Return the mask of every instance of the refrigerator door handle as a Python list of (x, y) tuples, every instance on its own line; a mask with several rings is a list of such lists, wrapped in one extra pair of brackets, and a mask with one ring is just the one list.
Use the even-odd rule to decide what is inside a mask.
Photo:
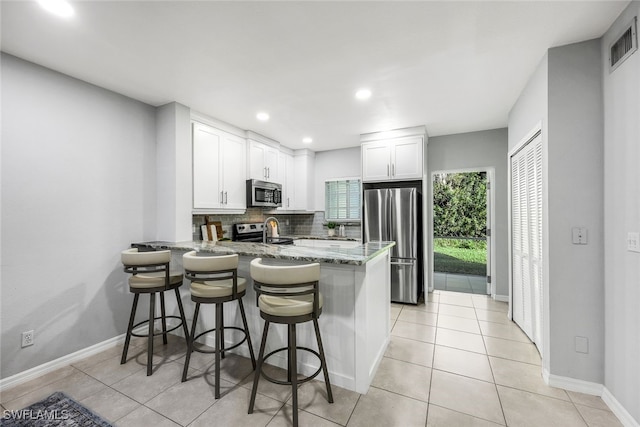
[(410, 261), (412, 262), (390, 262), (391, 265), (400, 265), (413, 266), (415, 265), (415, 261)]

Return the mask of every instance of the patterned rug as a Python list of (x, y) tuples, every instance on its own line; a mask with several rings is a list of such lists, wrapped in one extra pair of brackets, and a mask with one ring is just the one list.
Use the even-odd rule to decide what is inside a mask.
[(16, 411), (5, 410), (0, 419), (0, 426), (7, 427), (52, 427), (56, 426), (75, 427), (112, 427), (109, 423), (62, 392), (57, 392), (43, 400), (35, 403), (24, 409)]

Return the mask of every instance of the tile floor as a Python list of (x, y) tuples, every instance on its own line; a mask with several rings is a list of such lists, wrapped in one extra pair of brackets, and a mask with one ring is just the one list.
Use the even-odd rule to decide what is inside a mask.
[(434, 289), (447, 291), (468, 293), (472, 294), (485, 295), (487, 294), (487, 283), (486, 276), (467, 275), (438, 272), (434, 272)]
[[(434, 291), (427, 302), (417, 306), (392, 304), (392, 340), (368, 393), (362, 395), (333, 386), (335, 404), (326, 403), (324, 384), (316, 381), (304, 384), (299, 388), (300, 426), (495, 426), (617, 426), (621, 425), (600, 398), (546, 386), (541, 378), (539, 357), (535, 348), (517, 326), (506, 318), (506, 303), (496, 302), (485, 296), (439, 291)], [(119, 365), (121, 347), (113, 348), (3, 392), (0, 398), (1, 409), (20, 409), (57, 391), (65, 392), (118, 426), (285, 426), (292, 424), (289, 388), (261, 381), (254, 414), (248, 416), (247, 409), (253, 377), (250, 361), (232, 354), (222, 361), (221, 399), (213, 399), (212, 355), (193, 353), (188, 382), (180, 383), (184, 354), (184, 341), (173, 336), (168, 346), (156, 346), (154, 376), (146, 377), (144, 364), (146, 360), (144, 340), (134, 341), (127, 364)]]

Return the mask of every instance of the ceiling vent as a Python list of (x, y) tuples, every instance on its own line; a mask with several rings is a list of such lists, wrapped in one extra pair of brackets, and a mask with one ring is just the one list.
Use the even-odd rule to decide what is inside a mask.
[(637, 17), (634, 17), (631, 21), (629, 25), (625, 27), (620, 36), (610, 47), (609, 63), (610, 72), (612, 72), (637, 50)]

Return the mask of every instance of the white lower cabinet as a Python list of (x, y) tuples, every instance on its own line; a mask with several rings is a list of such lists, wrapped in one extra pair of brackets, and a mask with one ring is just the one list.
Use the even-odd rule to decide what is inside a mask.
[(193, 150), (193, 210), (241, 210), (246, 209), (246, 161), (246, 139), (198, 122), (192, 122)]

